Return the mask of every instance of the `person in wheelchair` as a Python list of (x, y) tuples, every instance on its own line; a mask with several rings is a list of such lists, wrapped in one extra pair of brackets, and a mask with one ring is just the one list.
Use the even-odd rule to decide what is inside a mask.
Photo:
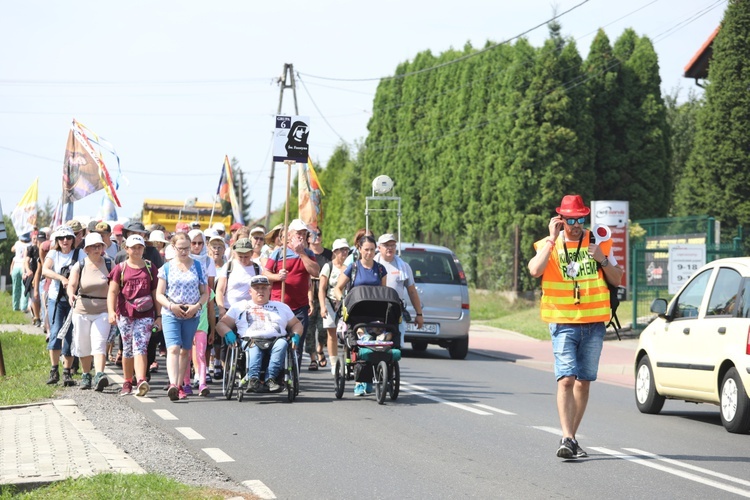
[[(293, 333), (295, 339), (302, 335), (303, 326), (286, 304), (276, 301), (270, 301), (271, 285), (267, 277), (263, 275), (252, 276), (250, 283), (250, 300), (241, 301), (231, 306), (217, 325), (217, 332), (230, 344), (237, 342), (237, 336), (247, 340), (247, 372), (239, 386), (249, 392), (258, 392), (262, 390), (279, 393), (283, 388), (277, 379), (283, 368), (288, 345), (287, 332)], [(265, 375), (265, 384), (261, 384), (260, 375), (264, 354), (270, 357)]]

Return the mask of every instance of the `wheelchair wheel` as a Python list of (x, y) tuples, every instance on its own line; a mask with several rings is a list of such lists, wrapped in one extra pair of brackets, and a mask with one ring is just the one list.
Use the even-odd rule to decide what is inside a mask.
[(385, 398), (388, 391), (389, 373), (388, 365), (385, 361), (381, 361), (377, 366), (375, 374), (375, 391), (378, 404), (384, 404)]
[(237, 360), (239, 352), (239, 347), (235, 344), (227, 347), (223, 377), (222, 382), (222, 389), (224, 396), (229, 401), (232, 397), (236, 382)]
[(299, 390), (298, 374), (295, 351), (290, 345), (287, 349), (286, 369), (287, 371), (286, 381), (288, 402), (294, 402)]
[(398, 398), (400, 387), (400, 370), (398, 362), (394, 361), (391, 366), (391, 374), (390, 378), (389, 391), (390, 398), (393, 402)]
[(346, 367), (343, 355), (339, 355), (336, 357), (335, 364), (334, 378), (335, 386), (335, 395), (337, 399), (341, 399), (345, 391), (346, 371)]

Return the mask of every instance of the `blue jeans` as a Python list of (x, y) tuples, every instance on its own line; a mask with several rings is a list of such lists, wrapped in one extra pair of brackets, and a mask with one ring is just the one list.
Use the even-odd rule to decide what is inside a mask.
[(200, 319), (200, 315), (193, 318), (183, 319), (179, 319), (172, 315), (163, 314), (162, 319), (162, 329), (167, 348), (176, 345), (180, 346), (184, 350), (192, 349), (193, 345), (193, 341)]
[(554, 368), (556, 380), (569, 376), (575, 376), (578, 380), (593, 381), (597, 379), (599, 360), (603, 344), (603, 340), (606, 328), (603, 322), (583, 324), (563, 324), (549, 323), (549, 330), (551, 335), (555, 360)]
[(50, 325), (49, 338), (47, 350), (62, 350), (62, 355), (67, 357), (72, 356), (71, 347), (73, 335), (72, 328), (70, 328), (64, 339), (57, 339), (57, 336), (71, 309), (70, 304), (65, 300), (56, 303), (56, 299), (49, 299), (48, 304), (48, 309)]
[[(301, 366), (301, 362), (305, 341), (309, 320), (309, 305), (292, 310), (295, 316), (302, 324), (303, 328), (302, 333), (299, 337), (299, 343), (296, 349), (296, 356), (298, 367), (299, 369)], [(313, 337), (313, 343), (315, 340)]]
[[(285, 357), (288, 344), (286, 338), (278, 338), (270, 349), (270, 358), (266, 372), (265, 379), (276, 379), (285, 365)], [(247, 378), (259, 378), (264, 352), (258, 346), (254, 345), (247, 349), (248, 357), (248, 367)]]

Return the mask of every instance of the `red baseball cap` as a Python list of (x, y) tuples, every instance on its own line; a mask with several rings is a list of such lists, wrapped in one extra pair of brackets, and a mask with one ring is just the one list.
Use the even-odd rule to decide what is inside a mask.
[(190, 227), (187, 223), (183, 222), (178, 222), (176, 225), (175, 232), (182, 232), (187, 233), (190, 231)]
[(123, 231), (123, 225), (121, 224), (116, 224), (113, 229), (112, 231), (114, 235), (122, 235)]
[(578, 217), (586, 216), (590, 213), (590, 209), (584, 205), (582, 197), (579, 195), (567, 195), (562, 199), (561, 206), (556, 209), (557, 213), (563, 216)]
[(235, 231), (243, 227), (243, 224), (242, 224), (238, 222), (234, 222), (230, 227), (230, 231)]

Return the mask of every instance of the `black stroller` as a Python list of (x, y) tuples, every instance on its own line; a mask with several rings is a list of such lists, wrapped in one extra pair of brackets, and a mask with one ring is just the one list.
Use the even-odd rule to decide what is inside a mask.
[(400, 380), (399, 361), (401, 357), (399, 325), (402, 313), (402, 303), (397, 292), (391, 288), (383, 286), (358, 286), (350, 289), (344, 300), (337, 332), (340, 350), (335, 362), (335, 395), (339, 399), (344, 395), (346, 379), (366, 383), (374, 382), (377, 402), (383, 405), (387, 393), (394, 402), (399, 394)]

